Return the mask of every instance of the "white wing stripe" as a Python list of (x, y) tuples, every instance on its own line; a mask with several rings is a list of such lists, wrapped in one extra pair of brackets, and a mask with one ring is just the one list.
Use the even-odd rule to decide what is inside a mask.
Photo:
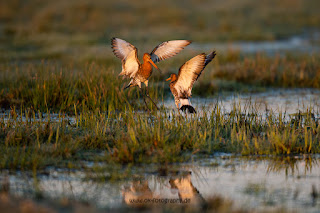
[(158, 62), (165, 59), (175, 56), (177, 54), (192, 42), (188, 40), (173, 40), (171, 41), (167, 41), (162, 43), (156, 47), (154, 49), (151, 53), (151, 57), (154, 62)]

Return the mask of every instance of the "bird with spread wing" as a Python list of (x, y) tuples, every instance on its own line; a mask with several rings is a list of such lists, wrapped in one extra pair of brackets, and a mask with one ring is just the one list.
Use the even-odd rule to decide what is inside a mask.
[(152, 66), (161, 72), (155, 63), (160, 61), (171, 57), (176, 55), (188, 45), (192, 42), (188, 40), (173, 40), (164, 42), (155, 47), (151, 53), (145, 53), (143, 56), (143, 63), (141, 64), (138, 59), (137, 48), (128, 42), (122, 39), (118, 38), (112, 38), (111, 40), (112, 48), (114, 53), (122, 62), (122, 70), (119, 75), (132, 80), (129, 83), (124, 89), (131, 87), (138, 86), (142, 92), (141, 83), (144, 83), (146, 87), (146, 94), (142, 93), (144, 101), (149, 111), (145, 98), (145, 95), (150, 99), (157, 109), (159, 109), (152, 99), (150, 98), (148, 90), (148, 80), (152, 72)]
[(170, 89), (174, 97), (175, 103), (177, 108), (183, 111), (187, 110), (191, 113), (196, 113), (195, 109), (191, 105), (189, 99), (191, 96), (191, 91), (194, 83), (199, 77), (206, 66), (206, 65), (212, 61), (216, 54), (214, 51), (207, 55), (204, 53), (198, 55), (194, 57), (185, 63), (180, 67), (178, 75), (174, 74), (171, 74), (170, 78), (166, 79), (166, 81), (170, 80)]

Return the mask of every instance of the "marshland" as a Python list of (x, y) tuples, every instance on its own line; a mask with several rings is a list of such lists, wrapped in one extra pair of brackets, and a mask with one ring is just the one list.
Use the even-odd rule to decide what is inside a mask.
[[(156, 211), (277, 212), (317, 212), (320, 206), (319, 196), (320, 190), (320, 55), (320, 2), (315, 0), (266, 1), (204, 0), (189, 0), (182, 3), (167, 0), (140, 2), (120, 0), (116, 1), (63, 1), (13, 0), (0, 2), (0, 209), (4, 212), (69, 212), (90, 211), (94, 212), (117, 211)], [(177, 55), (157, 64), (161, 71), (154, 70), (149, 80), (150, 96), (161, 109), (157, 110), (148, 100), (149, 113), (137, 88), (124, 89), (130, 80), (118, 76), (121, 71), (121, 61), (112, 53), (110, 40), (113, 36), (124, 39), (138, 48), (139, 59), (163, 41), (178, 39), (189, 39), (193, 42)], [(178, 73), (180, 66), (197, 54), (215, 51), (217, 55), (193, 85), (191, 102), (197, 114), (186, 114), (177, 110), (166, 79), (173, 73)]]

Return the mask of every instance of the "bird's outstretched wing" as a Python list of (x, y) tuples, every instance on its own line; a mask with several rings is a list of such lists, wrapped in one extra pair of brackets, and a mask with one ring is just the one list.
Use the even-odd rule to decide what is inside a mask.
[(198, 78), (201, 74), (207, 64), (214, 58), (215, 54), (215, 52), (213, 52), (207, 55), (203, 53), (196, 56), (191, 59), (181, 66), (179, 70), (178, 77), (178, 78), (174, 86), (175, 88), (178, 92), (180, 98), (187, 98), (191, 96), (191, 91), (194, 83)]
[(205, 60), (205, 64), (203, 69), (198, 76), (196, 80), (198, 79), (204, 69), (207, 65), (208, 64), (211, 62), (216, 55), (216, 52), (214, 51), (210, 53), (206, 56)]
[(121, 59), (122, 63), (122, 72), (118, 75), (122, 75), (126, 77), (133, 78), (138, 71), (139, 69), (140, 63), (137, 56), (137, 48), (133, 46), (133, 45), (126, 41), (118, 38), (112, 38), (111, 41), (113, 52), (117, 57)]
[(111, 41), (112, 48), (114, 53), (118, 58), (122, 60), (126, 59), (129, 54), (134, 50), (136, 49), (136, 47), (129, 43), (124, 40), (117, 38), (112, 38)]
[(190, 40), (170, 40), (172, 41), (167, 41), (162, 43), (155, 47), (151, 53), (150, 53), (152, 61), (155, 63), (160, 61), (174, 56), (184, 49), (184, 47), (188, 46), (191, 42)]

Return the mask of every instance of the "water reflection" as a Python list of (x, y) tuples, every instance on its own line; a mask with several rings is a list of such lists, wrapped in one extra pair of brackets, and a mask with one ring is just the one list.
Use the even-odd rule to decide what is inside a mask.
[[(305, 119), (307, 113), (312, 115), (313, 120), (318, 120), (320, 117), (320, 91), (315, 89), (273, 89), (263, 93), (243, 94), (211, 98), (199, 98), (193, 97), (191, 101), (200, 116), (207, 115), (207, 112), (214, 111), (218, 105), (222, 113), (229, 114), (235, 111), (238, 111), (247, 116), (258, 119), (265, 119), (270, 115), (274, 115), (274, 117), (282, 117), (283, 121), (290, 121), (298, 118)], [(174, 102), (171, 100), (166, 100), (164, 103), (165, 108), (173, 110), (175, 109)]]
[(161, 183), (161, 187), (153, 187), (154, 190), (151, 190), (150, 186), (153, 183), (149, 183), (149, 179), (134, 180), (128, 185), (126, 185), (122, 191), (123, 201), (128, 205), (139, 206), (157, 204), (186, 204), (190, 205), (201, 206), (205, 204), (205, 200), (198, 190), (193, 184), (191, 178), (192, 172), (187, 171), (183, 172), (179, 171), (174, 175), (169, 175), (169, 177), (164, 178), (160, 181), (155, 183), (156, 185)]
[[(285, 157), (281, 157), (273, 158), (268, 165), (267, 169), (267, 173), (271, 173), (272, 172), (276, 173), (279, 172), (284, 171), (286, 176), (290, 175), (294, 175), (298, 172), (298, 175), (306, 175), (309, 173), (313, 174), (312, 173), (312, 168), (319, 169), (319, 159), (311, 157), (312, 156), (304, 156), (300, 157), (298, 156), (294, 157), (286, 156)], [(304, 171), (300, 171), (301, 167)]]
[[(218, 108), (222, 115), (231, 117), (236, 114), (234, 118), (249, 122), (263, 122), (271, 118), (285, 122), (298, 123), (303, 120), (303, 123), (318, 122), (320, 119), (320, 90), (314, 89), (273, 89), (262, 93), (246, 94), (235, 94), (227, 96), (208, 98), (199, 98), (193, 97), (191, 101), (198, 113), (196, 118), (207, 116), (208, 118), (215, 113)], [(32, 111), (31, 113), (27, 110), (20, 115), (21, 113), (8, 110), (9, 111), (0, 112), (0, 120), (4, 126), (11, 126), (31, 123), (34, 122), (44, 125), (50, 122), (53, 123), (61, 123), (66, 126), (77, 127), (80, 122), (81, 124), (81, 116), (77, 117), (52, 113), (52, 114), (41, 113)], [(170, 120), (172, 118), (171, 114), (178, 114), (173, 100), (169, 99), (163, 102), (166, 114)], [(156, 118), (151, 116), (144, 111), (137, 111), (140, 115), (148, 117), (151, 122)], [(111, 118), (103, 117), (104, 121), (106, 122)], [(157, 111), (163, 115), (164, 111)], [(181, 119), (186, 120), (185, 115)], [(122, 120), (121, 116), (116, 119)]]
[(190, 171), (187, 175), (180, 177), (178, 177), (170, 178), (169, 182), (172, 188), (173, 189), (177, 189), (178, 191), (179, 198), (183, 200), (190, 200), (190, 203), (198, 204), (198, 205), (203, 203), (206, 201), (205, 200), (196, 187), (192, 184), (191, 177), (191, 173)]
[(249, 53), (264, 52), (271, 55), (288, 52), (289, 50), (291, 54), (293, 51), (308, 53), (320, 52), (320, 47), (313, 45), (311, 41), (319, 35), (315, 34), (311, 36), (295, 36), (290, 38), (286, 40), (270, 41), (246, 42), (219, 43), (203, 43), (205, 44), (195, 43), (191, 44), (190, 47), (196, 50), (206, 51), (210, 51), (212, 46), (224, 52), (232, 50), (241, 50), (241, 52)]
[[(103, 208), (119, 208), (124, 205), (131, 206), (141, 206), (158, 204), (202, 208), (212, 203), (212, 197), (221, 199), (223, 204), (225, 200), (230, 200), (235, 208), (263, 210), (278, 208), (283, 208), (302, 210), (312, 212), (320, 207), (318, 196), (320, 189), (319, 181), (320, 177), (319, 155), (306, 155), (298, 157), (284, 157), (272, 158), (265, 156), (242, 158), (220, 154), (209, 158), (196, 160), (193, 164), (189, 163), (167, 166), (161, 173), (156, 166), (133, 168), (131, 173), (117, 181), (90, 179), (92, 170), (72, 171), (57, 170), (53, 168), (35, 178), (31, 175), (20, 172), (12, 174), (2, 171), (0, 177), (0, 183), (7, 181), (10, 194), (26, 197), (33, 197), (37, 194), (45, 198), (56, 199), (63, 197), (74, 200), (87, 202)], [(109, 171), (101, 171), (105, 174)]]
[(136, 181), (132, 181), (131, 184), (124, 186), (124, 188), (122, 191), (123, 200), (126, 204), (131, 205), (146, 205), (148, 200), (151, 200), (155, 198), (156, 198), (157, 200), (158, 196), (155, 196), (153, 192), (151, 190), (148, 183), (148, 180), (134, 180)]

